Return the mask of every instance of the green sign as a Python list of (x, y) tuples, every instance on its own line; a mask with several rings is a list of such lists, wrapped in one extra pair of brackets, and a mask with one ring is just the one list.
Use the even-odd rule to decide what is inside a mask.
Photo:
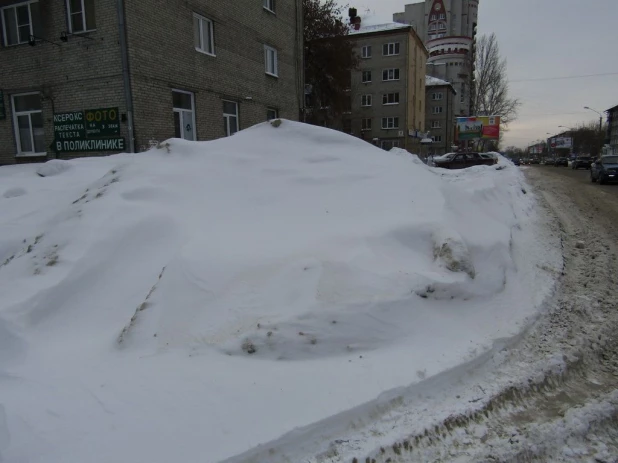
[(86, 135), (89, 137), (103, 137), (116, 135), (120, 135), (120, 121), (118, 107), (114, 108), (105, 108), (88, 110), (84, 111), (84, 115), (86, 127)]
[(3, 92), (4, 91), (0, 90), (0, 120), (5, 119), (6, 115), (4, 100)]
[(69, 140), (84, 139), (86, 136), (86, 131), (84, 121), (84, 114), (80, 111), (72, 111), (74, 112), (57, 113), (53, 115), (55, 140)]
[(96, 139), (86, 139), (64, 140), (56, 139), (52, 145), (54, 150), (58, 153), (83, 152), (117, 151), (125, 151), (125, 142), (124, 138), (118, 137), (114, 138)]

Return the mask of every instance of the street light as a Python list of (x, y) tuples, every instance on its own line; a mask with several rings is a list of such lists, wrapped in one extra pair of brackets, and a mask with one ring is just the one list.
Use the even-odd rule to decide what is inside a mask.
[(602, 121), (603, 117), (602, 113), (594, 109), (587, 106), (585, 106), (584, 109), (587, 109), (592, 111), (596, 113), (600, 116), (599, 123), (599, 132), (601, 135), (602, 129)]

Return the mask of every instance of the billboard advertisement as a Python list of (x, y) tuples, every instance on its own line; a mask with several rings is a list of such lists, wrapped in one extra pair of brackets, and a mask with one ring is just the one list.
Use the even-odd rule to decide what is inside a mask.
[(458, 117), (456, 127), (456, 138), (460, 141), (465, 140), (488, 139), (499, 139), (500, 129), (500, 116), (479, 116), (475, 117)]
[(565, 149), (563, 148), (569, 149), (573, 146), (571, 137), (556, 137), (551, 140), (552, 146), (552, 148), (561, 149)]

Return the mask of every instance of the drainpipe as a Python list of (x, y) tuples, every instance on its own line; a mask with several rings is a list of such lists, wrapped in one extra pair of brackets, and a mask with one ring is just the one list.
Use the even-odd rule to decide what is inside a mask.
[(117, 0), (117, 9), (120, 47), (121, 53), (123, 83), (126, 109), (127, 113), (128, 135), (128, 143), (129, 153), (135, 153), (135, 143), (133, 117), (133, 101), (130, 83), (129, 64), (126, 30), (124, 0)]

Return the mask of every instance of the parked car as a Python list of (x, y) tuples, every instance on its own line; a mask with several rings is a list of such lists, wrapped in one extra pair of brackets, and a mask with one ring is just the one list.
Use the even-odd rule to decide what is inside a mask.
[(572, 169), (580, 169), (578, 168), (590, 169), (592, 162), (592, 161), (591, 157), (585, 156), (580, 156), (573, 160), (571, 164)]
[(521, 162), (519, 158), (515, 159), (512, 160), (512, 161), (515, 166), (520, 166), (521, 164)]
[(560, 157), (555, 159), (554, 164), (555, 167), (561, 166), (568, 167), (568, 159), (564, 157)]
[(494, 160), (483, 158), (479, 153), (473, 152), (469, 152), (467, 153), (448, 153), (454, 155), (450, 156), (445, 155), (438, 158), (434, 158), (434, 163), (436, 167), (451, 169), (460, 169), (480, 165), (494, 165)]
[(483, 158), (487, 160), (490, 160), (494, 163), (492, 164), (496, 164), (498, 163), (498, 159), (496, 155), (492, 153), (479, 153), (479, 155)]
[(590, 168), (591, 176), (591, 180), (593, 183), (598, 181), (601, 184), (618, 181), (618, 155), (604, 155), (593, 163)]

